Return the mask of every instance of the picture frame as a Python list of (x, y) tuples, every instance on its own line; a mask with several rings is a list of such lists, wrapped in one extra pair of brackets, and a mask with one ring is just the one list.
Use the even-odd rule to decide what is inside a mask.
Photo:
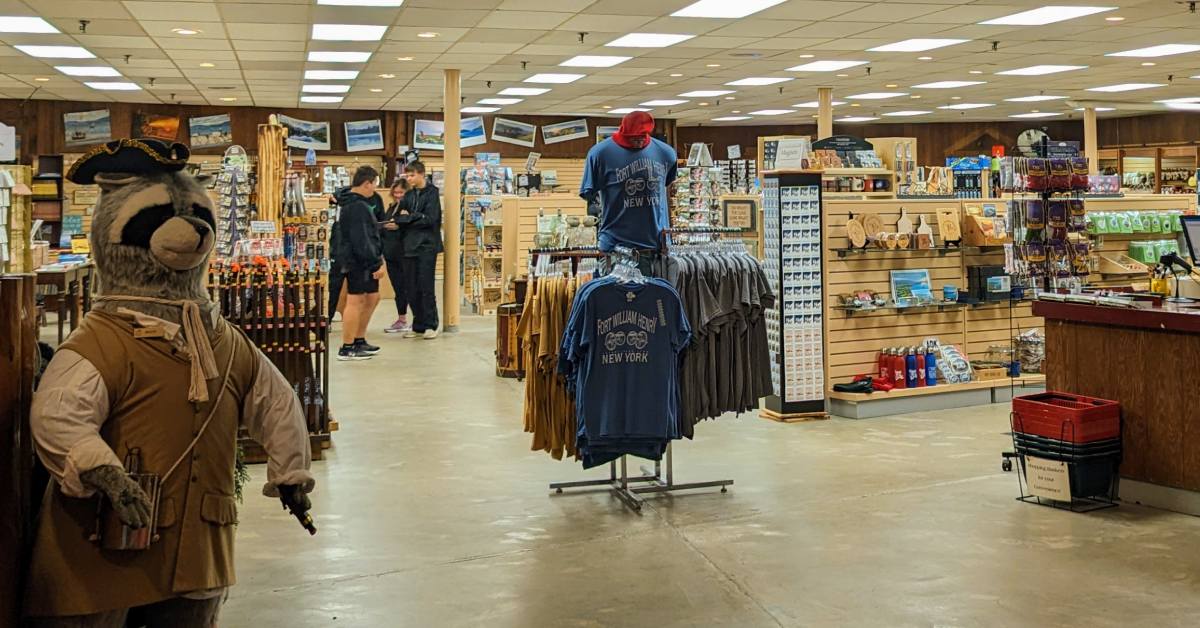
[(735, 228), (745, 231), (756, 231), (757, 225), (758, 203), (752, 199), (740, 199), (723, 199), (721, 208), (723, 223), (727, 228)]
[(350, 121), (343, 123), (346, 140), (346, 152), (355, 152), (384, 149), (384, 144), (381, 119), (374, 120)]
[(465, 118), (461, 119), (460, 134), (460, 147), (465, 148), (486, 144), (487, 138), (483, 117), (476, 116), (476, 117)]
[(444, 151), (444, 141), (445, 135), (444, 122), (440, 120), (418, 119), (414, 121), (413, 146), (418, 149), (440, 151)]
[(589, 137), (588, 123), (586, 119), (579, 119), (548, 125), (543, 125), (541, 129), (543, 141), (546, 145), (581, 139)]
[(893, 301), (896, 307), (913, 307), (932, 304), (934, 300), (930, 275), (928, 269), (890, 270), (890, 282)]
[(229, 114), (219, 114), (210, 116), (194, 117), (188, 119), (190, 145), (192, 149), (218, 147), (232, 144), (231, 120)]
[(177, 137), (180, 125), (180, 120), (179, 116), (147, 113), (139, 111), (134, 114), (131, 132), (134, 137), (146, 137), (158, 139), (173, 143)]
[(537, 125), (529, 124), (504, 118), (496, 117), (493, 121), (491, 140), (530, 148), (534, 148), (536, 141)]
[(600, 143), (607, 139), (611, 138), (619, 130), (619, 126), (596, 126), (596, 143)]
[(110, 110), (104, 109), (63, 114), (65, 146), (79, 146), (100, 143), (110, 141), (112, 136)]
[(301, 149), (330, 150), (331, 146), (330, 139), (330, 126), (329, 122), (308, 121), (280, 114), (276, 115), (279, 123), (288, 129), (287, 146)]

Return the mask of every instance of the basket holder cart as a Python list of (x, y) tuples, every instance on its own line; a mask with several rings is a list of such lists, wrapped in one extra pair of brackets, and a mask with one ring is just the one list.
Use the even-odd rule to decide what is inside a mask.
[[(1010, 418), (1014, 451), (1002, 454), (1004, 471), (1012, 470), (1014, 458), (1017, 462), (1017, 476), (1020, 494), (1017, 500), (1077, 512), (1087, 512), (1116, 506), (1119, 487), (1119, 469), (1122, 451), (1120, 406), (1117, 402), (1066, 393), (1049, 391), (1015, 398)], [(1066, 464), (1071, 494), (1068, 500), (1051, 499), (1033, 492), (1029, 483), (1027, 461), (1029, 457)]]

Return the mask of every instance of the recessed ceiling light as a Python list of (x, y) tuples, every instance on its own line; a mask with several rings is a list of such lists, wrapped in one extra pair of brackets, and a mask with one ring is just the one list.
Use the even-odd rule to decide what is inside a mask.
[[(809, 102), (798, 103), (792, 106), (798, 108), (818, 108), (819, 106), (818, 101), (807, 101)], [(843, 101), (836, 101), (832, 101), (832, 106), (837, 106), (847, 104)]]
[(201, 32), (201, 31), (195, 29), (183, 28), (174, 28), (171, 32), (184, 36), (188, 36), (195, 35)]
[(347, 93), (351, 87), (347, 85), (313, 84), (303, 84), (301, 92), (320, 93)]
[(846, 78), (850, 76), (847, 74), (837, 74), (836, 76), (840, 78)]
[(644, 81), (644, 84), (647, 85), (652, 86), (660, 84), (656, 81)]
[(233, 102), (237, 100), (237, 98), (235, 97), (220, 97), (219, 100), (225, 102)]
[(355, 63), (360, 63), (367, 62), (371, 56), (370, 52), (329, 51), (328, 51), (309, 51), (307, 59), (311, 62)]
[(72, 76), (111, 77), (117, 77), (122, 75), (116, 69), (109, 66), (55, 66), (55, 69), (64, 74)]
[(612, 109), (612, 106), (610, 105), (603, 105), (602, 108), (605, 109)]
[(984, 108), (994, 106), (994, 104), (986, 103), (959, 103), (954, 105), (939, 106), (938, 109), (949, 110), (964, 110)]
[(742, 110), (733, 110), (732, 113), (737, 114), (743, 113), (740, 111)]
[(1033, 76), (1044, 75), (1068, 71), (1085, 69), (1089, 66), (1075, 65), (1035, 65), (1022, 68), (997, 72), (998, 75)]
[(369, 91), (373, 93), (380, 93), (384, 90), (380, 88), (370, 88)]
[(869, 63), (868, 61), (848, 61), (825, 60), (821, 61), (815, 61), (800, 65), (795, 66), (787, 69), (787, 71), (798, 72), (824, 72), (837, 71)]
[(649, 111), (651, 110), (644, 108), (626, 107), (624, 108), (618, 108), (612, 109), (607, 113), (613, 114), (617, 114), (622, 115), (630, 113), (637, 111)]
[(980, 70), (971, 70), (967, 73), (975, 75), (982, 74), (984, 73)]
[(611, 67), (632, 59), (632, 57), (624, 56), (590, 55), (578, 55), (559, 64), (560, 66), (573, 67)]
[(517, 98), (486, 98), (478, 100), (478, 104), (491, 105), (510, 105), (522, 102), (525, 99)]
[(401, 57), (397, 57), (395, 60), (405, 62), (414, 60), (413, 59), (413, 57), (408, 56), (405, 56)]
[(460, 108), (460, 112), (467, 113), (492, 113), (500, 110), (500, 107), (469, 106)]
[(40, 17), (16, 16), (0, 16), (0, 33), (57, 34), (61, 32), (58, 29)]
[(862, 116), (853, 116), (849, 117), (846, 117), (836, 120), (836, 122), (844, 122), (849, 123), (874, 121), (879, 119), (878, 117)]
[(1148, 67), (1156, 66), (1156, 63), (1152, 62), (1143, 62), (1142, 61), (1141, 66)]
[(895, 92), (867, 92), (869, 93), (864, 93), (846, 96), (846, 98), (850, 99), (869, 100), (893, 98), (908, 95), (907, 93)]
[(84, 82), (88, 87), (99, 90), (132, 91), (141, 90), (141, 87), (134, 83), (130, 82)]
[(402, 5), (403, 0), (317, 0), (317, 5), (344, 6), (383, 7), (398, 7)]
[(978, 23), (984, 25), (1001, 25), (1032, 26), (1049, 24), (1114, 10), (1118, 7), (1072, 6), (1062, 6), (1052, 5), (1026, 11)]
[(894, 84), (887, 84), (886, 83), (885, 88), (895, 88), (899, 86), (900, 85), (896, 84), (892, 83)]
[(797, 56), (800, 58), (813, 58), (816, 56), (812, 54), (802, 54)]
[(733, 90), (697, 90), (680, 94), (678, 95), (682, 97), (697, 98), (717, 97), (733, 93)]
[(918, 57), (918, 60), (926, 61), (930, 61), (934, 58), (930, 56), (920, 56), (922, 57)]
[(1010, 98), (1006, 98), (1005, 101), (1010, 102), (1038, 102), (1056, 100), (1061, 100), (1067, 98), (1066, 96), (1044, 95), (1036, 95), (1032, 96), (1018, 97)]
[(726, 100), (735, 100), (736, 98), (732, 96), (727, 96), (723, 99)]
[(529, 83), (565, 84), (574, 82), (585, 77), (587, 75), (579, 74), (547, 73), (539, 73), (524, 79), (523, 83)]
[(548, 88), (511, 87), (498, 92), (499, 95), (506, 96), (534, 96), (544, 94), (552, 90)]
[(1107, 54), (1104, 56), (1117, 57), (1159, 57), (1200, 51), (1200, 45), (1190, 44), (1165, 44), (1148, 47)]
[(675, 78), (681, 77), (684, 75), (681, 73), (673, 73), (668, 76)]
[(971, 40), (963, 39), (921, 38), (913, 38), (894, 43), (868, 49), (868, 51), (879, 52), (919, 52), (965, 43)]
[(610, 42), (606, 46), (611, 47), (657, 48), (666, 47), (691, 39), (695, 35), (685, 34), (637, 33), (630, 33)]
[(709, 106), (710, 103), (708, 102), (701, 102), (700, 101), (699, 106)]
[(984, 84), (984, 81), (975, 81), (947, 80), (914, 85), (913, 88), (930, 89), (951, 89)]
[(378, 74), (378, 78), (387, 79), (391, 79), (395, 78), (395, 74), (388, 73)]
[(724, 83), (725, 85), (732, 86), (763, 86), (776, 84), (793, 80), (792, 78), (766, 77), (752, 77)]
[(49, 82), (51, 78), (45, 77), (35, 77), (34, 81), (41, 82)]
[(699, 0), (671, 14), (674, 17), (713, 18), (723, 18), (727, 19), (744, 17), (758, 12), (783, 2), (785, 0), (740, 0), (733, 2), (726, 0)]
[(311, 39), (326, 41), (378, 41), (382, 39), (388, 27), (384, 25), (337, 24), (312, 24)]
[(721, 64), (713, 63), (709, 63), (711, 64), (706, 64), (706, 67), (711, 68), (717, 68), (721, 67)]
[(764, 116), (772, 116), (796, 113), (795, 111), (788, 109), (764, 109), (750, 112), (750, 115)]
[(1148, 83), (1126, 83), (1124, 84), (1117, 84), (1092, 88), (1087, 88), (1087, 91), (1102, 92), (1121, 92), (1162, 87), (1166, 84)]
[(1050, 112), (1036, 112), (1010, 115), (1011, 118), (1044, 118), (1053, 117), (1061, 115), (1060, 113)]
[(427, 31), (416, 34), (420, 38), (437, 38), (441, 34), (437, 32)]
[(952, 96), (951, 99), (954, 100), (960, 100), (963, 98), (960, 96)]
[(913, 99), (919, 99), (923, 97), (920, 95), (911, 95), (910, 98)]
[(1106, 21), (1115, 22), (1123, 21), (1127, 18), (1119, 16), (1118, 16), (1112, 16), (1108, 17), (1105, 17)]
[(656, 100), (652, 100), (640, 103), (640, 106), (649, 107), (672, 106), (689, 102), (688, 100), (670, 99), (658, 99)]
[(883, 116), (906, 117), (924, 115), (932, 113), (931, 111), (915, 110), (902, 110), (904, 111), (899, 111), (884, 113)]
[(751, 116), (726, 116), (722, 117), (714, 118), (711, 120), (715, 122), (732, 121), (739, 121), (751, 119)]
[(93, 54), (84, 48), (76, 46), (30, 45), (14, 45), (13, 47), (28, 55), (43, 58), (96, 58)]
[(861, 104), (859, 103), (851, 103), (850, 106), (853, 107), (861, 107)]
[[(304, 77), (305, 80), (355, 80), (359, 74), (359, 70), (305, 70)], [(391, 78), (394, 76), (388, 75), (380, 75), (381, 78)]]
[(339, 103), (343, 101), (345, 97), (339, 96), (301, 96), (300, 101), (310, 103)]

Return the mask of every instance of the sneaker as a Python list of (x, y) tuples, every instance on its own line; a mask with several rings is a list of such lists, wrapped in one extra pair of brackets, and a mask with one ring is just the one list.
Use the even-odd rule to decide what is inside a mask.
[(339, 350), (337, 356), (337, 360), (342, 361), (355, 361), (368, 360), (373, 357), (371, 354), (361, 350), (361, 348), (357, 346), (342, 346)]
[(371, 345), (364, 340), (361, 342), (355, 341), (354, 348), (370, 355), (378, 353), (381, 349), (379, 346)]
[(422, 335), (410, 329), (404, 333), (402, 338), (416, 338)]
[(400, 317), (390, 326), (384, 329), (384, 333), (403, 333), (411, 330), (411, 326), (409, 325), (404, 317)]
[(431, 329), (427, 330), (423, 333), (423, 339), (428, 340), (436, 339), (440, 333), (437, 330)]

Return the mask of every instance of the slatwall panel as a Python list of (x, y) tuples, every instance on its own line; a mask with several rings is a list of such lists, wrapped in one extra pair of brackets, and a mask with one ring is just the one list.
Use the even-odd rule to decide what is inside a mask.
[[(1197, 196), (1192, 194), (1182, 195), (1155, 195), (1129, 196), (1118, 199), (1093, 199), (1086, 201), (1085, 209), (1089, 212), (1161, 211), (1182, 210), (1187, 214), (1197, 214)], [(1108, 234), (1092, 236), (1093, 247), (1097, 254), (1104, 254), (1116, 258), (1119, 254), (1128, 255), (1130, 241), (1156, 241), (1176, 238), (1179, 234), (1147, 233), (1137, 234)], [(1133, 282), (1148, 283), (1146, 276), (1134, 275), (1105, 275), (1094, 274), (1089, 278), (1092, 283), (1106, 286), (1127, 285)]]
[[(558, 213), (568, 216), (586, 216), (587, 203), (574, 194), (563, 193), (556, 194), (516, 199), (518, 209), (517, 218), (517, 251), (516, 266), (518, 275), (526, 274), (529, 262), (529, 251), (534, 245), (534, 239), (537, 232), (537, 218), (541, 210), (547, 215)], [(506, 233), (510, 227), (506, 223), (505, 229)]]

